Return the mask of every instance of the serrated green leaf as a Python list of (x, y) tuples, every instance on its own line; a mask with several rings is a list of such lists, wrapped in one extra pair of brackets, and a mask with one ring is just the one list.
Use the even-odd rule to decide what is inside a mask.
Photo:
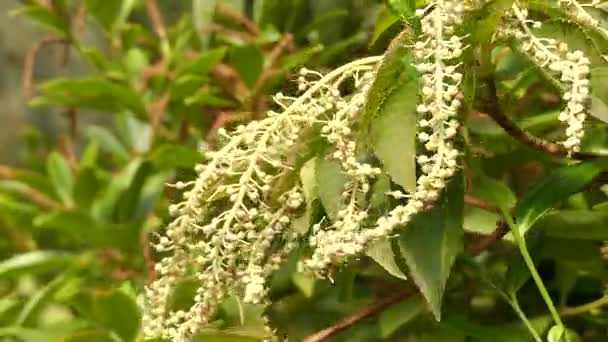
[(344, 187), (346, 182), (346, 178), (341, 169), (341, 165), (337, 161), (329, 160), (323, 157), (315, 158), (316, 162), (315, 169), (315, 179), (318, 196), (329, 217), (332, 221), (336, 220), (338, 216), (338, 212), (342, 201), (341, 196), (344, 191)]
[(537, 220), (570, 196), (580, 191), (583, 187), (587, 185), (606, 168), (607, 161), (601, 160), (581, 163), (571, 166), (558, 169), (552, 174), (546, 177), (532, 188), (526, 194), (518, 203), (514, 211), (514, 215), (520, 234), (524, 235)]
[(47, 159), (46, 166), (50, 181), (52, 184), (57, 195), (66, 206), (72, 206), (73, 204), (74, 176), (66, 159), (57, 152), (52, 152)]
[(97, 292), (94, 297), (93, 304), (93, 314), (95, 321), (106, 329), (114, 332), (125, 341), (134, 341), (138, 333), (140, 326), (140, 315), (138, 306), (132, 298), (127, 294), (120, 290), (116, 290)]
[(384, 169), (395, 182), (411, 193), (416, 189), (416, 139), (417, 115), (415, 110), (417, 101), (418, 85), (416, 79), (410, 79), (399, 87), (393, 90), (387, 97), (380, 108), (375, 119), (371, 124), (371, 136), (373, 149), (378, 158), (382, 161)]
[(412, 277), (431, 307), (432, 312), (438, 321), (441, 317), (441, 306), (446, 283), (456, 258), (463, 250), (463, 228), (464, 188), (462, 175), (460, 174), (451, 179), (444, 193), (432, 209), (418, 214), (402, 233), (399, 240), (401, 251)]
[(390, 274), (398, 278), (405, 280), (407, 279), (406, 275), (402, 272), (395, 259), (395, 257), (391, 242), (391, 241), (387, 239), (382, 239), (384, 240), (379, 240), (370, 245), (366, 250), (366, 254), (370, 257), (386, 270)]
[(380, 329), (380, 336), (383, 338), (388, 338), (401, 327), (426, 310), (426, 304), (423, 297), (419, 295), (411, 297), (384, 310), (379, 317), (378, 322)]
[(408, 69), (407, 58), (409, 51), (405, 46), (411, 43), (413, 32), (407, 29), (402, 32), (392, 41), (380, 67), (367, 97), (365, 106), (361, 114), (361, 120), (358, 139), (358, 148), (362, 150), (367, 150), (370, 146), (370, 133), (372, 124), (376, 119), (383, 104), (394, 89), (402, 85), (404, 79), (412, 78), (411, 70)]

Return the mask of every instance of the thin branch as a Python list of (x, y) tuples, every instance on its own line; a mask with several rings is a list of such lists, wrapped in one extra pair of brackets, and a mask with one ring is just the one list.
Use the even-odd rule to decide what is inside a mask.
[(558, 157), (568, 157), (579, 160), (589, 160), (607, 156), (586, 152), (570, 152), (559, 145), (545, 140), (535, 136), (521, 129), (504, 114), (500, 108), (497, 96), (497, 92), (495, 83), (493, 79), (488, 79), (487, 84), (489, 89), (491, 110), (486, 114), (494, 120), (509, 135), (523, 144), (541, 152)]
[(251, 35), (257, 36), (261, 33), (258, 27), (253, 21), (237, 12), (230, 7), (222, 4), (218, 3), (216, 10), (218, 15), (227, 19), (229, 19), (243, 26)]
[(560, 309), (560, 314), (563, 316), (574, 316), (592, 311), (608, 305), (608, 295), (589, 303), (574, 307)]
[(38, 54), (42, 48), (46, 46), (58, 43), (62, 43), (66, 42), (65, 39), (57, 37), (45, 37), (30, 47), (26, 53), (24, 60), (23, 72), (22, 81), (22, 89), (24, 97), (29, 100), (33, 94), (33, 77), (36, 59)]
[(509, 228), (503, 218), (498, 223), (496, 229), (489, 235), (483, 237), (478, 240), (467, 249), (467, 253), (471, 256), (477, 256), (484, 251), (489, 249), (501, 240), (509, 232)]
[(166, 30), (163, 18), (157, 4), (155, 0), (145, 0), (145, 4), (146, 10), (155, 31), (161, 40), (166, 40)]
[[(31, 202), (45, 209), (54, 210), (62, 208), (62, 206), (58, 203), (49, 197), (45, 194), (35, 189), (28, 186), (26, 190), (22, 194), (27, 197), (28, 197)], [(0, 179), (6, 179), (15, 180), (19, 179), (20, 171), (13, 169), (9, 167), (0, 165)]]
[(500, 209), (496, 206), (490, 203), (477, 198), (473, 197), (469, 195), (465, 195), (464, 198), (464, 203), (471, 206), (487, 211), (497, 213), (501, 213)]
[(416, 293), (415, 289), (409, 288), (405, 290), (380, 299), (372, 303), (351, 315), (346, 317), (333, 325), (310, 336), (303, 340), (303, 342), (320, 342), (344, 330), (365, 319), (372, 317), (382, 311), (386, 308)]
[(153, 283), (155, 279), (155, 262), (152, 253), (151, 242), (150, 242), (148, 233), (144, 231), (142, 234), (142, 242), (144, 263), (146, 271), (146, 277), (148, 286)]

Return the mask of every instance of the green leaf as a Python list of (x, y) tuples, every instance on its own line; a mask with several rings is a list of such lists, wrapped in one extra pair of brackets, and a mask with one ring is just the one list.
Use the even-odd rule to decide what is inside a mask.
[[(410, 51), (404, 46), (411, 43), (412, 37), (412, 31), (406, 30), (392, 41), (383, 61), (381, 64), (366, 100), (367, 100), (361, 116), (360, 132), (358, 138), (360, 149), (367, 150), (370, 143), (370, 132), (372, 127), (372, 123), (376, 120), (382, 106), (391, 93), (402, 85), (404, 80), (407, 80), (411, 71), (408, 66), (408, 61), (407, 57)], [(413, 101), (417, 100), (414, 97)]]
[(48, 175), (57, 195), (66, 206), (73, 206), (73, 200), (74, 178), (72, 172), (68, 163), (63, 156), (56, 152), (52, 152), (47, 159), (46, 166)]
[(178, 74), (178, 79), (187, 75), (192, 74), (199, 75), (204, 75), (208, 73), (211, 68), (218, 63), (225, 57), (227, 50), (224, 46), (220, 48), (218, 48), (204, 52), (197, 58), (193, 61), (185, 65), (182, 70)]
[(96, 78), (72, 79), (63, 79), (59, 78), (46, 82), (41, 85), (41, 89), (42, 95), (33, 99), (30, 105), (37, 106), (59, 105), (67, 107), (78, 108), (86, 108), (115, 113), (126, 110), (130, 111), (142, 118), (146, 119), (146, 111), (140, 95), (127, 86), (104, 79)]
[(118, 139), (115, 135), (105, 128), (97, 126), (91, 126), (86, 128), (85, 134), (88, 138), (98, 144), (100, 149), (111, 154), (115, 158), (117, 162), (124, 163), (130, 161), (130, 155), (128, 151), (122, 143)]
[(608, 123), (608, 104), (603, 100), (595, 96), (591, 96), (591, 106), (589, 112), (592, 115), (596, 118), (604, 122), (604, 123)]
[(561, 326), (552, 326), (547, 335), (547, 342), (582, 342), (581, 338), (573, 330), (569, 329), (564, 330)]
[(386, 2), (389, 8), (398, 15), (406, 19), (411, 17), (415, 14), (416, 4), (416, 0), (387, 0)]
[(80, 170), (74, 188), (74, 199), (77, 204), (79, 208), (89, 208), (95, 198), (100, 192), (103, 185), (102, 181), (99, 178), (96, 169), (89, 167)]
[(557, 238), (581, 240), (595, 240), (597, 241), (608, 240), (608, 212), (580, 210), (559, 210), (547, 214), (538, 220), (534, 225), (534, 229), (541, 229), (548, 236)]
[(84, 2), (88, 12), (94, 17), (106, 32), (112, 32), (114, 24), (118, 18), (121, 12), (123, 0), (85, 0)]
[(293, 283), (300, 291), (306, 298), (312, 298), (314, 294), (315, 284), (315, 278), (307, 274), (297, 272), (292, 274), (291, 278)]
[(418, 214), (402, 233), (399, 241), (402, 254), (415, 282), (430, 305), (435, 318), (439, 320), (441, 316), (441, 305), (446, 283), (456, 258), (463, 251), (463, 228), (464, 188), (462, 175), (456, 175), (449, 183), (443, 195), (432, 209)]
[(45, 29), (49, 29), (65, 38), (69, 37), (69, 26), (65, 20), (54, 13), (50, 10), (42, 6), (36, 5), (23, 7), (11, 12), (11, 15), (18, 16), (25, 16), (29, 18)]
[(44, 306), (66, 281), (72, 272), (68, 270), (55, 278), (40, 289), (36, 291), (34, 295), (29, 298), (15, 320), (14, 324), (20, 326), (33, 325), (34, 315)]
[(177, 168), (190, 169), (194, 168), (195, 164), (201, 161), (202, 158), (200, 153), (194, 149), (186, 147), (182, 145), (172, 144), (162, 144), (153, 150), (149, 157), (149, 158), (158, 168), (165, 169), (172, 169)]
[(602, 121), (608, 123), (608, 85), (606, 81), (608, 78), (608, 67), (598, 67), (592, 69), (590, 74), (592, 75), (591, 80), (591, 107), (590, 114)]
[(606, 168), (606, 160), (600, 160), (581, 163), (572, 166), (561, 168), (545, 178), (528, 191), (524, 197), (520, 200), (515, 209), (514, 214), (515, 220), (522, 235), (524, 235), (535, 222), (549, 211), (554, 208), (561, 202), (573, 194), (578, 192), (589, 183)]
[(387, 239), (382, 239), (384, 240), (379, 240), (370, 245), (366, 250), (366, 254), (370, 257), (386, 270), (390, 274), (398, 278), (405, 280), (407, 279), (406, 275), (402, 271), (397, 263), (391, 241)]
[(239, 74), (242, 80), (246, 83), (249, 88), (253, 87), (264, 69), (264, 56), (260, 50), (254, 45), (245, 45), (232, 48), (229, 54), (229, 59), (230, 63)]
[(75, 261), (75, 257), (71, 254), (65, 252), (53, 251), (46, 251), (40, 250), (20, 254), (0, 262), (0, 279), (16, 277), (26, 274), (35, 274), (41, 272), (50, 272), (54, 270), (62, 269), (70, 265)]
[(316, 158), (315, 177), (316, 186), (318, 195), (325, 210), (331, 220), (334, 221), (337, 219), (340, 206), (342, 195), (346, 181), (346, 177), (342, 172), (340, 164), (336, 161), (327, 159), (323, 157)]
[(114, 332), (125, 341), (134, 341), (138, 333), (140, 326), (140, 315), (138, 306), (132, 298), (121, 290), (115, 289), (115, 290), (100, 292), (96, 293), (93, 302), (93, 314), (96, 322), (106, 329)]
[(485, 3), (483, 7), (480, 9), (471, 13), (465, 22), (463, 31), (470, 35), (469, 40), (475, 44), (484, 44), (491, 41), (491, 38), (494, 33), (496, 28), (504, 14), (511, 8), (514, 0), (493, 0)]
[(416, 129), (417, 125), (416, 104), (418, 85), (415, 80), (410, 79), (399, 87), (393, 90), (387, 97), (379, 109), (378, 116), (371, 124), (371, 136), (374, 152), (383, 163), (384, 169), (395, 182), (411, 193), (415, 191), (416, 185)]
[(380, 329), (380, 336), (383, 338), (388, 338), (401, 327), (426, 310), (426, 305), (424, 299), (419, 295), (411, 297), (384, 310), (379, 317), (378, 322)]
[(143, 218), (138, 217), (137, 209), (142, 193), (143, 188), (148, 178), (154, 173), (154, 169), (151, 163), (147, 162), (142, 163), (133, 177), (127, 189), (125, 189), (116, 203), (114, 210), (114, 222), (119, 223), (131, 222), (134, 220), (138, 220)]
[(514, 206), (517, 200), (515, 195), (513, 192), (505, 183), (483, 175), (479, 175), (473, 179), (474, 189), (472, 195), (481, 200), (488, 202), (497, 206), (500, 208), (504, 208), (508, 210)]
[(391, 11), (385, 10), (380, 13), (380, 14), (376, 22), (376, 27), (375, 25), (374, 33), (370, 41), (370, 46), (373, 46), (378, 39), (390, 28), (395, 24), (399, 22), (399, 17)]

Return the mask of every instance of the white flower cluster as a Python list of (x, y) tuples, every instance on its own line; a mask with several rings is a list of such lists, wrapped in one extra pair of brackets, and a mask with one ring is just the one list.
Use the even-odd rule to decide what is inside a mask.
[(567, 151), (574, 152), (580, 149), (581, 140), (584, 135), (583, 125), (586, 118), (585, 106), (589, 96), (589, 83), (590, 62), (581, 50), (571, 52), (566, 43), (559, 42), (555, 39), (537, 37), (529, 27), (538, 28), (542, 26), (540, 22), (528, 19), (528, 12), (515, 4), (512, 8), (513, 15), (517, 20), (519, 27), (506, 29), (502, 32), (508, 32), (522, 42), (522, 51), (530, 56), (540, 67), (545, 68), (560, 75), (560, 81), (567, 85), (567, 89), (562, 97), (566, 104), (559, 116), (559, 120), (566, 124), (566, 139), (561, 143)]
[(608, 30), (600, 26), (600, 22), (593, 17), (588, 12), (585, 7), (593, 8), (600, 4), (601, 0), (594, 0), (589, 3), (581, 3), (576, 0), (558, 0), (559, 5), (562, 7), (569, 16), (572, 19), (576, 22), (584, 25), (589, 27), (593, 27), (601, 32), (605, 35), (608, 35)]
[[(355, 156), (356, 144), (354, 140), (352, 126), (356, 124), (358, 115), (365, 103), (367, 95), (374, 78), (374, 74), (371, 70), (360, 75), (354, 75), (355, 91), (348, 100), (344, 99), (336, 103), (337, 113), (322, 126), (321, 134), (336, 148), (330, 157), (340, 162), (342, 171), (348, 177), (342, 196), (344, 208), (339, 211), (335, 222), (322, 229), (322, 224), (315, 224), (310, 238), (310, 246), (314, 249), (314, 253), (305, 263), (305, 267), (322, 275), (332, 263), (341, 261), (343, 257), (355, 255), (361, 252), (363, 245), (356, 240), (363, 221), (367, 218), (367, 212), (362, 208), (360, 203), (370, 188), (370, 179), (381, 173), (380, 169), (358, 161)], [(334, 92), (340, 92), (335, 87)]]
[[(184, 201), (169, 208), (171, 215), (175, 217), (155, 246), (158, 252), (168, 253), (155, 267), (157, 279), (146, 289), (147, 303), (143, 319), (144, 336), (168, 338), (173, 341), (187, 341), (213, 317), (219, 304), (229, 295), (241, 295), (249, 303), (263, 303), (266, 295), (265, 279), (281, 262), (295, 245), (297, 235), (289, 229), (292, 218), (305, 201), (299, 185), (289, 183), (292, 166), (296, 145), (310, 127), (328, 113), (333, 113), (339, 100), (335, 90), (351, 76), (372, 70), (382, 60), (381, 56), (361, 59), (348, 64), (316, 80), (302, 77), (299, 88), (306, 91), (296, 99), (278, 93), (274, 99), (282, 111), (269, 113), (266, 119), (238, 127), (232, 136), (223, 131), (219, 135), (229, 140), (219, 151), (205, 154), (209, 162), (196, 166), (198, 177), (194, 182), (175, 184), (177, 188), (184, 189)], [(179, 282), (192, 276), (200, 282), (192, 305), (187, 311), (171, 309), (172, 292)]]
[(360, 229), (362, 223), (367, 217), (367, 212), (361, 209), (357, 199), (369, 190), (368, 178), (375, 175), (381, 171), (356, 162), (353, 156), (337, 152), (339, 157), (352, 161), (352, 167), (343, 163), (343, 167), (356, 175), (365, 176), (358, 182), (349, 182), (344, 192), (346, 199), (346, 207), (339, 212), (338, 219), (328, 230), (321, 230), (321, 224), (314, 225), (311, 244), (315, 249), (312, 258), (306, 261), (305, 266), (319, 274), (323, 274), (329, 265), (342, 263), (345, 258), (359, 254), (373, 241), (387, 237), (399, 226), (403, 226), (410, 222), (414, 215), (438, 199), (440, 191), (446, 186), (446, 181), (456, 172), (458, 152), (453, 145), (453, 139), (457, 132), (459, 125), (456, 116), (461, 103), (456, 97), (463, 75), (457, 71), (458, 60), (463, 50), (462, 38), (454, 34), (456, 25), (461, 24), (465, 8), (460, 1), (438, 0), (432, 2), (416, 13), (422, 17), (422, 34), (415, 46), (415, 56), (422, 61), (416, 66), (422, 75), (422, 83), (421, 102), (417, 109), (421, 117), (419, 139), (431, 156), (422, 155), (417, 159), (423, 174), (418, 178), (415, 192), (409, 196), (408, 202), (393, 209), (387, 216), (379, 218), (372, 228)]

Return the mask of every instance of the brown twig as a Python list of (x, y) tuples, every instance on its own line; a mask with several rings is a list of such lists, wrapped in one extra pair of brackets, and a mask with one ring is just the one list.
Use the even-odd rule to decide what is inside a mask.
[[(45, 194), (35, 189), (28, 186), (26, 190), (22, 194), (29, 198), (31, 202), (45, 209), (54, 210), (62, 208), (62, 206), (58, 203), (49, 197)], [(0, 179), (6, 179), (15, 180), (19, 179), (21, 172), (17, 170), (13, 169), (9, 167), (0, 165)]]
[(318, 342), (323, 341), (339, 332), (347, 329), (357, 323), (363, 320), (373, 316), (384, 310), (386, 308), (416, 293), (415, 289), (410, 287), (402, 291), (380, 299), (372, 303), (351, 315), (346, 317), (333, 325), (318, 332), (304, 339), (303, 342)]
[(263, 91), (265, 85), (271, 77), (276, 74), (276, 65), (280, 57), (287, 51), (292, 50), (294, 38), (292, 34), (288, 33), (283, 36), (283, 37), (272, 49), (268, 54), (266, 58), (267, 65), (266, 67), (254, 85), (250, 93), (248, 101), (249, 108), (254, 114), (252, 119), (259, 119), (261, 113), (265, 112), (266, 108), (265, 101), (266, 97)]
[(599, 158), (605, 156), (587, 152), (570, 152), (559, 145), (545, 140), (535, 136), (521, 129), (504, 114), (500, 108), (497, 96), (497, 91), (495, 83), (493, 79), (489, 79), (486, 83), (487, 83), (490, 95), (489, 102), (491, 109), (487, 114), (490, 117), (500, 126), (504, 129), (506, 133), (523, 144), (541, 152), (558, 157), (568, 157), (580, 160), (587, 160)]
[(465, 195), (464, 200), (465, 204), (487, 211), (493, 212), (496, 213), (501, 213), (500, 209), (496, 206), (492, 204), (469, 195)]
[(223, 111), (218, 113), (213, 122), (208, 132), (206, 137), (206, 141), (213, 146), (215, 144), (217, 137), (217, 131), (224, 126), (229, 123), (236, 121), (249, 119), (251, 117), (251, 113), (247, 112), (242, 112), (238, 113), (232, 112), (225, 112)]
[(154, 259), (152, 254), (151, 245), (149, 238), (148, 232), (142, 232), (142, 242), (144, 263), (146, 271), (147, 284), (150, 285), (154, 282), (155, 278), (155, 264)]
[(38, 54), (43, 47), (54, 44), (58, 43), (62, 43), (66, 42), (65, 39), (57, 37), (45, 37), (30, 47), (26, 53), (24, 60), (23, 72), (22, 81), (22, 89), (24, 97), (29, 100), (33, 94), (33, 77), (36, 59)]
[(216, 13), (220, 16), (231, 20), (236, 23), (241, 24), (251, 35), (257, 36), (261, 33), (257, 25), (252, 21), (231, 8), (231, 7), (223, 5), (219, 2), (216, 8)]
[(495, 230), (491, 234), (484, 237), (478, 240), (467, 249), (467, 253), (471, 256), (477, 256), (483, 252), (483, 251), (487, 250), (493, 246), (505, 236), (509, 232), (509, 228), (505, 221), (501, 218)]
[(147, 13), (151, 21), (153, 27), (155, 31), (161, 40), (166, 40), (166, 30), (163, 18), (157, 4), (155, 0), (145, 0), (145, 5)]

